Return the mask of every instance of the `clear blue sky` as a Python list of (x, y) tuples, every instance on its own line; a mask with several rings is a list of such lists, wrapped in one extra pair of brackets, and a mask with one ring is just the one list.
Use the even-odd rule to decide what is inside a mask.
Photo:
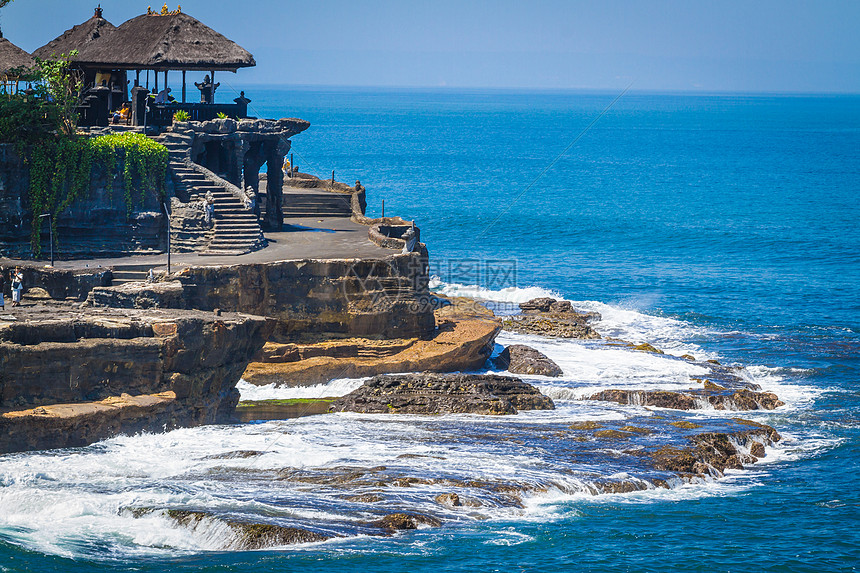
[[(361, 86), (416, 86), (619, 89), (634, 81), (634, 89), (701, 91), (835, 92), (860, 93), (860, 0), (734, 0), (726, 1), (684, 0), (503, 1), (437, 0), (429, 3), (404, 0), (311, 0), (298, 3), (286, 0), (183, 0), (182, 9), (248, 49), (259, 63), (256, 69), (238, 72), (244, 83)], [(31, 51), (91, 16), (96, 0), (15, 0), (0, 12), (0, 24), (6, 38)], [(148, 3), (131, 0), (101, 0), (105, 17), (116, 25), (146, 10)]]

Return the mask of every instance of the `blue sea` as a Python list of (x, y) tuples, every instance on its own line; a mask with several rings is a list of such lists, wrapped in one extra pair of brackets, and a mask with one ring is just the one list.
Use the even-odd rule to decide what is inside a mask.
[[(250, 112), (262, 117), (298, 117), (311, 121), (311, 129), (293, 138), (293, 157), (300, 170), (352, 183), (359, 179), (368, 191), (368, 215), (398, 215), (416, 222), (430, 253), (435, 291), (490, 300), (503, 310), (535, 296), (556, 296), (603, 315), (594, 328), (606, 336), (654, 344), (667, 354), (651, 355), (592, 342), (552, 340), (503, 332), (498, 345), (525, 341), (554, 359), (565, 370), (562, 379), (527, 379), (555, 399), (558, 409), (503, 418), (332, 415), (236, 426), (213, 426), (153, 435), (118, 437), (85, 448), (0, 456), (0, 571), (407, 571), (411, 572), (470, 571), (855, 571), (860, 563), (860, 117), (860, 96), (624, 93), (564, 92), (275, 88), (249, 88)], [(676, 358), (684, 353), (743, 367), (744, 376), (787, 403), (774, 411), (679, 413), (692, 420), (738, 416), (770, 424), (784, 437), (761, 462), (714, 479), (624, 494), (593, 494), (569, 450), (530, 444), (534, 429), (579, 421), (655, 415), (652, 410), (577, 400), (598, 388), (684, 388), (698, 367)], [(527, 481), (540, 485), (516, 507), (485, 499), (473, 509), (448, 512), (443, 527), (421, 528), (388, 538), (354, 535), (320, 543), (253, 551), (232, 550), (217, 522), (191, 531), (156, 515), (134, 520), (124, 507), (187, 508), (279, 524), (316, 523), (335, 532), (350, 520), (370, 519), (367, 509), (323, 488), (282, 480), (284, 470), (384, 466), (410, 475)], [(344, 394), (362, 382), (342, 379), (320, 388), (286, 390), (239, 385), (245, 398)], [(389, 507), (434, 511), (432, 487), (403, 488)], [(625, 477), (636, 473), (607, 457), (588, 460), (588, 472)], [(263, 456), (232, 459), (224, 453), (259, 450)]]

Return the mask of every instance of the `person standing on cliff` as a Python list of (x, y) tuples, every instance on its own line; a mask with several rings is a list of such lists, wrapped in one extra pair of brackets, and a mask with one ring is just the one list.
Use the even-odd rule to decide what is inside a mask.
[(17, 267), (11, 276), (12, 300), (12, 306), (15, 307), (20, 306), (21, 295), (23, 290), (23, 275), (19, 267)]
[(5, 300), (4, 296), (5, 288), (5, 278), (4, 274), (0, 271), (0, 311), (5, 311)]

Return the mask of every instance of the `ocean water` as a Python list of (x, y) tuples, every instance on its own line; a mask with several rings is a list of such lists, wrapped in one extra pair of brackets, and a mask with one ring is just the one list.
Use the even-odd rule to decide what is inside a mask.
[[(854, 571), (860, 562), (860, 389), (860, 188), (860, 97), (728, 95), (627, 94), (607, 109), (618, 93), (259, 89), (247, 89), (252, 111), (262, 117), (297, 116), (311, 121), (311, 129), (293, 138), (294, 159), (301, 170), (367, 186), (370, 215), (397, 214), (416, 221), (430, 250), (437, 292), (492, 300), (501, 313), (534, 296), (553, 295), (603, 315), (596, 327), (603, 335), (652, 344), (667, 352), (661, 357), (593, 342), (565, 341), (503, 333), (497, 343), (527, 342), (555, 360), (565, 372), (561, 379), (526, 378), (555, 400), (558, 409), (503, 418), (339, 415), (233, 426), (212, 426), (152, 435), (118, 437), (85, 448), (0, 456), (0, 571), (570, 571)], [(761, 462), (717, 479), (631, 493), (592, 495), (588, 472), (635, 480), (640, 470), (618, 455), (577, 456), (535, 436), (573, 421), (648, 422), (655, 410), (576, 400), (604, 388), (686, 388), (703, 367), (675, 358), (686, 353), (744, 367), (744, 377), (779, 395), (786, 405), (773, 411), (729, 413), (772, 425), (784, 438)], [(534, 485), (519, 507), (481, 490), (461, 490), (481, 504), (468, 510), (444, 510), (431, 501), (440, 490), (432, 485), (402, 488), (383, 507), (436, 513), (446, 524), (379, 539), (361, 533), (377, 509), (345, 500), (342, 490), (284, 480), (284, 473), (376, 465), (402, 476), (510, 481)], [(125, 510), (134, 507), (206, 510), (230, 518), (315, 528), (344, 537), (320, 543), (245, 552), (231, 547), (231, 533), (212, 521), (190, 530), (155, 513), (136, 519)], [(245, 399), (343, 395), (362, 380), (339, 380), (305, 390), (239, 385)], [(708, 425), (726, 412), (658, 412)]]

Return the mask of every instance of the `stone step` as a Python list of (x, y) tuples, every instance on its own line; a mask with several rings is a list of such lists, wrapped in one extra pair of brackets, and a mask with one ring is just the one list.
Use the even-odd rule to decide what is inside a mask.
[(231, 224), (216, 220), (215, 227), (220, 232), (224, 231), (225, 232), (259, 232), (259, 225), (255, 223), (237, 224)]
[(210, 249), (199, 253), (199, 256), (237, 256), (245, 254), (251, 251), (249, 249), (241, 250), (237, 251), (229, 250), (214, 250)]
[(126, 273), (131, 272), (142, 273), (140, 272), (148, 273), (149, 269), (152, 268), (152, 264), (146, 264), (142, 263), (140, 264), (134, 264), (116, 265), (111, 268), (112, 274), (119, 273)]
[(259, 238), (259, 235), (251, 235), (253, 236), (230, 237), (224, 237), (216, 236), (212, 241), (211, 245), (245, 245), (256, 242)]
[(209, 182), (203, 175), (193, 171), (189, 171), (185, 172), (174, 171), (175, 174), (181, 179), (185, 181), (198, 181), (205, 184)]
[(257, 221), (257, 217), (249, 211), (242, 209), (237, 209), (233, 210), (227, 210), (215, 211), (216, 218), (220, 218), (241, 221)]
[(217, 242), (213, 241), (208, 247), (207, 251), (232, 251), (247, 252), (256, 244), (253, 242)]
[(219, 233), (213, 241), (224, 242), (237, 242), (254, 243), (260, 238), (258, 233), (245, 234), (241, 233)]

